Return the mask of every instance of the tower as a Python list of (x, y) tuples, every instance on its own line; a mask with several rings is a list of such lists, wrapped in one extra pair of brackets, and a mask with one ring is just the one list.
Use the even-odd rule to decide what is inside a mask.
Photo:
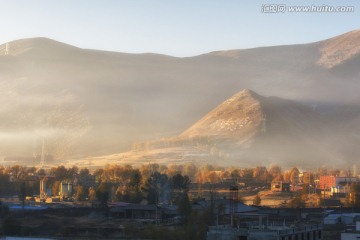
[(43, 176), (40, 180), (40, 199), (45, 199), (46, 197), (46, 183), (47, 179), (45, 175), (44, 178)]

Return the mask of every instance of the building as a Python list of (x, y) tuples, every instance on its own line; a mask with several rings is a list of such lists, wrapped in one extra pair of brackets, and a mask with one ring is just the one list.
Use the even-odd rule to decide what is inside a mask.
[(139, 204), (121, 203), (120, 205), (112, 207), (110, 210), (110, 216), (125, 219), (135, 219), (139, 220), (142, 219), (153, 220), (157, 220), (161, 219), (161, 212), (158, 206), (154, 205), (143, 205)]
[(280, 182), (275, 182), (271, 183), (271, 191), (278, 192), (290, 192), (290, 184), (288, 183), (283, 182), (279, 181)]
[(329, 176), (320, 176), (319, 189), (321, 189), (322, 190), (334, 188), (332, 189), (337, 189), (347, 186), (345, 185), (350, 185), (353, 183), (358, 182), (358, 179), (355, 177), (347, 177)]
[(66, 198), (71, 197), (73, 192), (73, 184), (69, 182), (61, 182), (60, 187), (60, 196)]
[(312, 173), (308, 172), (303, 172), (301, 175), (301, 182), (307, 184), (311, 185), (314, 181), (314, 177)]
[[(245, 216), (243, 215), (239, 215), (239, 221), (243, 223), (234, 227), (230, 225), (226, 225), (210, 226), (207, 235), (207, 240), (251, 240), (290, 240), (294, 239), (313, 240), (321, 240), (323, 237), (323, 226), (318, 224), (308, 225), (284, 225), (286, 224), (278, 225), (269, 224), (263, 219), (268, 217), (264, 215), (258, 214), (252, 217), (249, 215)], [(254, 220), (258, 217), (258, 221)]]
[(323, 190), (324, 194), (329, 195), (335, 197), (345, 198), (347, 193), (349, 193), (351, 185), (354, 183), (358, 182), (358, 178), (354, 177), (348, 177), (328, 176), (321, 176), (319, 182), (319, 189)]
[(341, 240), (355, 240), (360, 239), (360, 218), (357, 218), (356, 224), (355, 225), (351, 225), (347, 226), (345, 231), (341, 233)]

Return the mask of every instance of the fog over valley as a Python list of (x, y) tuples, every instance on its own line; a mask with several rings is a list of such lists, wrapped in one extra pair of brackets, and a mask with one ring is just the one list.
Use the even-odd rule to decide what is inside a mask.
[(181, 58), (157, 54), (132, 54), (84, 49), (45, 38), (20, 39), (0, 45), (0, 159), (8, 163), (20, 162), (25, 165), (38, 164), (44, 146), (47, 164), (93, 164), (126, 163), (137, 164), (150, 162), (169, 163), (195, 162), (242, 166), (269, 165), (273, 163), (289, 166), (300, 164), (308, 167), (330, 163), (334, 165), (354, 164), (358, 161), (360, 138), (360, 81), (360, 29), (326, 40), (305, 44), (210, 52), (198, 56)]

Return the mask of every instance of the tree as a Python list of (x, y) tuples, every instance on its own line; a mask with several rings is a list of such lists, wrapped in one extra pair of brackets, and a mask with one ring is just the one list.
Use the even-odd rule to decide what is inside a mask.
[(37, 173), (39, 177), (43, 177), (46, 176), (46, 171), (45, 170), (41, 168), (42, 169), (38, 169)]
[(20, 185), (19, 200), (21, 201), (22, 205), (22, 209), (24, 210), (25, 205), (26, 193), (27, 189), (25, 180), (24, 182), (23, 180), (21, 183), (20, 181)]
[(156, 204), (160, 201), (161, 202), (168, 202), (168, 195), (169, 187), (168, 178), (166, 174), (160, 174), (159, 172), (155, 172), (148, 178), (145, 184), (142, 189), (145, 194), (146, 192), (146, 197), (148, 201), (148, 203), (152, 204)]
[(86, 197), (86, 195), (85, 188), (82, 186), (78, 185), (77, 187), (76, 185), (75, 192), (75, 197), (77, 201), (84, 201)]
[(220, 181), (220, 177), (218, 175), (216, 171), (211, 171), (207, 173), (206, 177), (207, 181), (211, 183), (215, 183)]
[(78, 182), (79, 184), (83, 184), (89, 179), (91, 175), (89, 169), (85, 168), (81, 169), (80, 170), (78, 176)]
[(121, 201), (123, 198), (123, 189), (119, 186), (118, 186), (115, 192), (115, 201)]
[(99, 183), (100, 183), (106, 180), (104, 174), (105, 176), (104, 171), (104, 169), (100, 168), (98, 169), (96, 169), (93, 174), (95, 177), (95, 181)]
[(338, 176), (351, 177), (352, 175), (351, 169), (349, 168), (347, 169), (345, 169), (341, 170), (341, 171)]
[(182, 221), (186, 223), (187, 222), (190, 215), (192, 211), (192, 206), (191, 206), (189, 198), (187, 193), (184, 193), (181, 198), (178, 205), (178, 211), (182, 219)]
[(0, 173), (0, 192), (3, 193), (7, 191), (8, 191), (10, 178), (9, 174), (8, 174), (4, 172)]
[(35, 167), (30, 167), (26, 169), (26, 171), (27, 175), (35, 175), (37, 171), (37, 168)]
[(278, 178), (277, 177), (281, 176), (282, 172), (282, 170), (280, 166), (276, 165), (272, 165), (269, 170), (270, 175), (274, 178)]
[(332, 169), (328, 171), (329, 173), (329, 175), (334, 176), (344, 176), (346, 175), (342, 175), (340, 170), (335, 168), (333, 169)]
[(103, 183), (100, 184), (95, 193), (96, 194), (96, 198), (100, 201), (100, 203), (103, 207), (107, 208), (108, 205), (107, 204), (109, 199), (110, 193), (107, 184), (103, 182)]
[(240, 177), (240, 171), (238, 169), (235, 169), (231, 170), (231, 174), (230, 172), (231, 178), (233, 178), (233, 180), (237, 182)]
[(125, 202), (126, 201), (134, 203), (138, 203), (142, 200), (141, 185), (142, 180), (142, 176), (139, 170), (137, 170), (139, 169), (133, 170), (129, 183), (126, 186), (123, 198)]
[(299, 175), (300, 171), (295, 167), (291, 169), (290, 174), (290, 182), (293, 184), (297, 184), (299, 181)]
[(198, 170), (197, 166), (193, 163), (187, 163), (184, 167), (183, 174), (189, 177), (189, 179), (190, 179), (194, 180), (196, 176), (196, 174)]
[(288, 207), (293, 208), (304, 208), (305, 206), (305, 202), (302, 198), (301, 195), (297, 195), (291, 199), (288, 205)]
[(80, 169), (79, 173), (79, 177), (81, 178), (85, 178), (90, 175), (90, 173), (89, 169), (85, 168), (81, 168), (83, 169)]
[(253, 177), (256, 181), (260, 182), (265, 183), (271, 182), (272, 178), (270, 174), (268, 172), (266, 167), (264, 166), (258, 166), (254, 169), (253, 173)]
[(58, 166), (60, 167), (54, 167), (50, 169), (50, 174), (55, 177), (58, 181), (62, 181), (68, 179), (69, 179), (69, 174), (67, 169), (63, 166)]
[(175, 189), (183, 191), (188, 191), (189, 187), (189, 185), (191, 182), (188, 176), (184, 176), (178, 173), (179, 174), (174, 175), (171, 179), (171, 185), (173, 189)]
[(329, 172), (327, 168), (323, 167), (319, 167), (317, 171), (318, 175), (320, 176), (324, 176), (329, 175)]
[(14, 182), (18, 182), (24, 180), (27, 175), (27, 172), (25, 167), (17, 165), (15, 165), (11, 167), (10, 172), (11, 170), (11, 175)]
[(302, 197), (303, 201), (306, 201), (308, 199), (309, 189), (310, 188), (309, 184), (303, 184), (301, 194), (301, 199)]
[(253, 201), (253, 205), (259, 206), (261, 203), (261, 199), (259, 195), (258, 194), (254, 197)]
[(149, 177), (146, 181), (143, 187), (142, 188), (142, 193), (143, 191), (146, 195), (146, 198), (148, 202), (148, 204), (156, 204), (158, 199), (157, 179), (154, 175), (153, 177)]
[(350, 188), (350, 192), (348, 196), (348, 200), (347, 201), (350, 206), (356, 207), (360, 207), (360, 183), (353, 183)]
[(253, 172), (253, 178), (259, 179), (263, 178), (264, 175), (268, 172), (266, 167), (264, 166), (259, 166), (255, 167), (255, 168)]
[(67, 170), (67, 177), (68, 179), (72, 179), (76, 176), (78, 175), (79, 169), (77, 166), (74, 166), (70, 168)]
[(89, 201), (94, 201), (96, 198), (96, 192), (94, 188), (92, 187), (90, 187), (88, 191), (89, 191)]
[(171, 195), (171, 201), (175, 203), (179, 202), (183, 195), (187, 193), (189, 189), (189, 185), (191, 182), (188, 176), (184, 176), (180, 174), (176, 174), (170, 179)]
[(240, 177), (241, 176), (243, 178), (251, 179), (253, 176), (253, 169), (249, 168), (245, 168), (247, 169), (241, 169)]
[(52, 194), (54, 195), (58, 195), (60, 192), (60, 186), (61, 182), (59, 181), (55, 181), (51, 189), (52, 190)]

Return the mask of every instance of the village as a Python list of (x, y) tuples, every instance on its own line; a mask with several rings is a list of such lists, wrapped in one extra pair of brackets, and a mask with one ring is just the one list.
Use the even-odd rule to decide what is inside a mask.
[[(287, 239), (352, 239), (360, 234), (360, 202), (359, 179), (355, 171), (319, 168), (316, 172), (301, 172), (295, 167), (285, 172), (278, 166), (274, 165), (268, 169), (263, 166), (248, 169), (218, 167), (210, 165), (200, 166), (193, 164), (164, 166), (150, 163), (137, 169), (128, 165), (122, 166), (110, 166), (90, 172), (88, 169), (68, 168), (61, 166), (48, 169), (23, 167), (18, 165), (1, 168), (1, 207), (2, 236), (28, 236), (48, 237), (55, 239), (120, 238), (183, 239)], [(61, 228), (56, 226), (61, 223)]]

